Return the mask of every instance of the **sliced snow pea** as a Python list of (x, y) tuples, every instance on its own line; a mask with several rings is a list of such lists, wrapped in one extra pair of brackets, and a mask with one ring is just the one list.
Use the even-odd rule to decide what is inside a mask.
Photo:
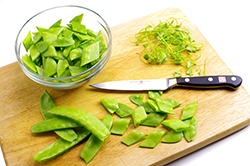
[(163, 114), (157, 113), (151, 112), (153, 113), (148, 114), (147, 118), (139, 125), (148, 126), (157, 127), (167, 116), (167, 114)]
[(142, 105), (143, 105), (143, 100), (144, 96), (142, 95), (131, 95), (130, 97), (130, 101), (135, 104), (139, 106)]
[(131, 119), (123, 118), (116, 118), (114, 121), (114, 123), (111, 129), (111, 132), (112, 134), (123, 135), (129, 126), (131, 122)]
[(184, 122), (188, 124), (189, 126), (190, 124), (190, 128), (183, 131), (185, 139), (189, 142), (191, 142), (195, 137), (197, 130), (197, 119), (196, 117), (192, 117), (191, 119), (184, 120)]
[(47, 49), (47, 50), (42, 53), (42, 56), (46, 57), (57, 58), (57, 52), (54, 46), (50, 45), (49, 45)]
[(69, 54), (69, 57), (71, 61), (82, 57), (82, 49), (80, 48), (76, 48), (72, 50), (71, 50)]
[(158, 99), (157, 97), (156, 102), (159, 108), (159, 113), (162, 113), (175, 114), (173, 110), (173, 107), (171, 102), (170, 101), (159, 98)]
[(54, 75), (55, 73), (56, 75), (57, 69), (57, 64), (55, 60), (49, 57), (48, 57), (45, 62), (44, 67), (44, 76), (45, 76), (49, 77)]
[(58, 38), (51, 44), (55, 47), (65, 47), (72, 46), (75, 42), (73, 39), (64, 37), (59, 37), (61, 38)]
[(118, 102), (116, 98), (105, 98), (100, 100), (102, 104), (110, 114), (112, 114), (117, 111), (117, 110), (119, 107), (119, 106)]
[(46, 51), (48, 49), (49, 45), (48, 43), (44, 41), (39, 41), (41, 42), (36, 43), (36, 45), (40, 53), (42, 53)]
[[(47, 112), (55, 107), (55, 105), (51, 97), (47, 91), (45, 90), (41, 97), (40, 98), (40, 108), (42, 115), (46, 121), (47, 120), (56, 117), (51, 114)], [(62, 138), (67, 141), (71, 142), (77, 138), (77, 136), (74, 130), (72, 129), (63, 129), (59, 130), (54, 130), (55, 133)]]
[(23, 41), (23, 45), (24, 45), (26, 51), (28, 52), (29, 49), (33, 44), (31, 32), (29, 31), (27, 35)]
[(105, 126), (97, 117), (90, 113), (86, 111), (79, 109), (67, 107), (56, 107), (47, 112), (55, 115), (66, 117), (71, 119), (78, 123), (87, 129), (93, 134), (101, 140), (105, 140), (110, 134), (109, 130), (105, 127)]
[(40, 56), (40, 52), (36, 45), (32, 45), (29, 50), (30, 50), (30, 54), (32, 61), (33, 61), (37, 60)]
[(148, 134), (145, 134), (137, 130), (134, 130), (130, 132), (129, 135), (124, 138), (121, 142), (128, 146), (130, 146), (144, 139), (147, 135)]
[(65, 72), (66, 68), (70, 67), (69, 66), (69, 64), (67, 60), (60, 60), (58, 61), (57, 70), (57, 76), (59, 77)]
[[(99, 139), (94, 135), (92, 134), (87, 141), (83, 148), (81, 152), (80, 157), (84, 159), (86, 163), (89, 163), (94, 157), (97, 153), (103, 144), (105, 142)], [(107, 128), (109, 130), (110, 130), (113, 122), (113, 119), (111, 115), (109, 113), (108, 115), (104, 117), (101, 121)]]
[(82, 24), (75, 21), (70, 22), (72, 23), (71, 26), (72, 30), (78, 32), (82, 34), (87, 34), (87, 30), (85, 25)]
[(156, 100), (157, 98), (161, 98), (162, 92), (161, 94), (161, 90), (160, 92), (158, 91), (150, 91), (152, 90), (148, 91), (148, 95), (150, 99)]
[(165, 135), (167, 136), (163, 138), (161, 142), (166, 143), (175, 143), (181, 141), (183, 137), (183, 132), (176, 132), (173, 130), (172, 130), (168, 133), (170, 134)]
[(90, 133), (87, 129), (83, 128), (81, 128), (77, 130), (76, 129), (77, 139), (72, 142), (69, 142), (61, 138), (56, 141), (40, 151), (34, 156), (34, 160), (37, 161), (42, 162), (49, 159), (53, 158), (63, 153), (69, 149), (76, 145), (86, 138)]
[(167, 119), (169, 120), (164, 120), (162, 123), (162, 125), (171, 129), (175, 131), (176, 132), (180, 132), (186, 130), (190, 128), (190, 125), (189, 125), (185, 123), (179, 119)]
[(157, 146), (157, 145), (161, 140), (167, 133), (167, 131), (153, 130), (153, 131), (149, 133), (149, 134), (144, 141), (143, 140), (139, 146), (141, 147), (152, 148), (153, 148)]
[(120, 103), (118, 103), (118, 107), (119, 107), (115, 112), (119, 117), (124, 118), (122, 117), (127, 117), (127, 116), (131, 115), (134, 110), (130, 107), (124, 104)]
[(156, 101), (149, 99), (147, 101), (151, 108), (156, 112), (160, 112), (159, 108), (156, 102)]
[(56, 42), (57, 36), (58, 35), (50, 33), (46, 32), (44, 32), (42, 33), (43, 39), (43, 40), (49, 44), (49, 45), (53, 43), (55, 40)]
[(136, 127), (142, 123), (147, 117), (147, 115), (143, 106), (140, 106), (132, 112), (132, 116), (134, 127)]
[(29, 69), (30, 69), (34, 72), (37, 72), (35, 63), (31, 60), (30, 55), (29, 57), (26, 53), (22, 58), (21, 60), (26, 64), (24, 65), (27, 65)]
[(140, 106), (144, 107), (144, 108), (146, 112), (147, 113), (155, 112), (154, 111), (151, 107), (147, 101), (145, 102), (141, 105)]
[(182, 104), (178, 102), (169, 98), (165, 99), (170, 102), (172, 104), (173, 108), (176, 108), (180, 106)]
[(56, 117), (54, 118), (48, 119), (44, 121), (42, 121), (36, 124), (31, 127), (31, 132), (34, 133), (40, 133), (50, 131), (61, 129), (74, 128), (80, 127), (82, 126), (75, 122), (70, 119), (62, 117)]
[(99, 58), (99, 42), (96, 42), (94, 43), (89, 46), (82, 49), (81, 65), (82, 66), (86, 65), (86, 64), (91, 62)]
[(182, 114), (180, 119), (183, 120), (185, 120), (193, 117), (196, 109), (198, 105), (198, 102), (192, 102), (194, 103), (187, 104), (184, 109), (183, 108)]

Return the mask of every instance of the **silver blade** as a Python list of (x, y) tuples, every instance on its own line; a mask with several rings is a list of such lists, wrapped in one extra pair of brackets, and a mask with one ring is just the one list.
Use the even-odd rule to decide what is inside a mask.
[(120, 81), (116, 81), (106, 82), (95, 84), (89, 85), (92, 87), (109, 90), (121, 90), (134, 91), (153, 90), (165, 90), (170, 89), (172, 85), (176, 84), (176, 79), (152, 79), (150, 80), (134, 80)]

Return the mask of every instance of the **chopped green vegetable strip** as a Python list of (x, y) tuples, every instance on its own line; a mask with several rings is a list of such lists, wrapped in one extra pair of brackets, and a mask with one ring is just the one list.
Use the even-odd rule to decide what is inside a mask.
[(147, 101), (145, 102), (141, 105), (140, 106), (144, 107), (144, 108), (146, 112), (147, 113), (155, 112), (154, 111), (151, 107)]
[(182, 114), (180, 119), (183, 120), (185, 120), (193, 117), (195, 113), (195, 111), (198, 105), (198, 102), (192, 102), (194, 103), (187, 104), (183, 110), (182, 109)]
[(158, 92), (160, 91), (148, 91), (148, 94), (149, 98), (153, 100), (158, 100), (156, 99), (161, 98), (161, 96), (162, 94)]
[(175, 143), (181, 141), (183, 138), (183, 132), (176, 132), (173, 130), (172, 130), (168, 133), (170, 134), (165, 135), (167, 136), (163, 138), (161, 142), (166, 143)]
[(99, 119), (90, 113), (86, 111), (74, 108), (66, 107), (56, 107), (47, 112), (55, 115), (66, 117), (71, 119), (78, 123), (87, 129), (93, 134), (101, 140), (105, 140), (110, 134), (109, 130), (107, 129)]
[(156, 112), (160, 112), (159, 108), (156, 102), (156, 101), (149, 99), (147, 101), (151, 108)]
[(81, 128), (77, 130), (76, 129), (77, 139), (72, 142), (69, 142), (61, 138), (56, 141), (40, 151), (34, 156), (34, 160), (37, 161), (42, 162), (55, 157), (63, 153), (69, 149), (76, 145), (86, 138), (90, 133), (87, 129), (83, 128)]
[(61, 117), (56, 117), (54, 118), (48, 119), (44, 121), (42, 121), (36, 124), (31, 127), (31, 132), (34, 133), (40, 133), (50, 131), (61, 129), (73, 128), (82, 127), (77, 123), (75, 122), (70, 119)]
[(176, 108), (180, 106), (182, 104), (178, 102), (169, 98), (165, 99), (170, 102), (172, 104), (173, 108)]
[[(92, 134), (87, 141), (83, 148), (81, 152), (80, 157), (84, 159), (87, 164), (93, 159), (100, 149), (104, 142), (104, 139), (103, 141), (99, 139), (94, 135)], [(109, 113), (108, 115), (104, 117), (101, 121), (107, 128), (109, 131), (112, 125), (113, 121), (113, 119), (112, 117)]]
[(175, 131), (176, 132), (180, 132), (186, 130), (190, 128), (190, 125), (189, 125), (185, 123), (179, 119), (167, 119), (169, 120), (164, 120), (162, 123), (162, 125), (171, 129)]
[[(197, 59), (193, 56), (195, 56), (195, 52), (199, 51), (204, 45), (201, 43), (195, 43), (195, 40), (190, 37), (188, 30), (181, 30), (181, 23), (179, 24), (177, 19), (171, 17), (167, 22), (160, 21), (156, 26), (152, 24), (147, 26), (139, 31), (139, 32), (135, 34), (136, 42), (137, 45), (144, 45), (144, 50), (140, 53), (141, 59), (144, 63), (153, 64), (161, 64), (168, 61), (177, 65), (181, 65), (186, 66), (190, 64), (186, 64), (190, 62), (193, 64)], [(193, 74), (191, 66), (187, 66), (188, 74)]]
[(40, 53), (42, 53), (46, 51), (48, 49), (49, 45), (48, 43), (44, 41), (41, 41), (36, 44), (36, 45)]
[(66, 68), (70, 67), (69, 66), (68, 61), (66, 60), (60, 60), (58, 61), (57, 70), (57, 76), (59, 77), (65, 72)]
[(26, 51), (28, 52), (29, 48), (33, 45), (31, 32), (29, 31), (26, 37), (23, 41), (23, 45), (24, 45)]
[(130, 107), (124, 104), (120, 103), (118, 103), (118, 107), (119, 107), (115, 112), (119, 117), (124, 118), (122, 117), (127, 117), (127, 116), (131, 115), (134, 110)]
[(157, 113), (151, 112), (153, 113), (150, 113), (147, 117), (140, 125), (147, 126), (157, 127), (167, 116), (167, 114), (163, 114)]
[(87, 47), (83, 48), (82, 53), (83, 51), (82, 55), (81, 60), (81, 66), (83, 66), (89, 63), (98, 59), (99, 57), (99, 44), (100, 43), (96, 42)]
[(129, 135), (124, 138), (121, 142), (128, 146), (130, 146), (144, 139), (145, 137), (146, 139), (147, 134), (145, 134), (139, 131), (135, 130), (134, 130), (130, 132)]
[[(48, 120), (55, 117), (55, 116), (47, 112), (50, 110), (56, 107), (51, 97), (47, 91), (46, 92), (46, 89), (40, 98), (40, 108), (42, 115), (46, 121), (47, 120)], [(72, 129), (62, 129), (58, 130), (54, 130), (55, 133), (62, 138), (67, 141), (71, 142), (77, 138), (77, 136), (74, 130)]]
[(189, 126), (190, 124), (190, 128), (183, 131), (185, 139), (189, 142), (190, 142), (195, 138), (197, 130), (197, 119), (196, 117), (192, 117), (191, 119), (184, 120), (184, 122), (188, 124)]
[(40, 52), (36, 45), (32, 45), (30, 48), (30, 54), (32, 61), (33, 61), (37, 60), (40, 56)]
[(117, 111), (117, 110), (119, 107), (118, 102), (116, 98), (105, 98), (100, 100), (103, 105), (107, 110), (108, 112), (112, 114)]
[(143, 100), (144, 96), (142, 95), (131, 95), (130, 97), (130, 101), (135, 104), (139, 106), (142, 105), (143, 105)]
[(44, 76), (45, 76), (49, 77), (54, 75), (55, 73), (56, 75), (57, 69), (57, 64), (55, 60), (49, 57), (48, 57), (45, 62), (44, 67)]
[(116, 119), (115, 119), (114, 123), (111, 129), (111, 132), (112, 134), (123, 135), (129, 126), (131, 122), (131, 119), (122, 118), (118, 118)]
[(27, 54), (25, 54), (22, 58), (21, 60), (26, 64), (24, 65), (27, 65), (29, 69), (30, 69), (34, 72), (38, 71), (36, 69), (36, 65), (35, 64)]
[(144, 141), (143, 140), (139, 146), (142, 147), (149, 148), (153, 148), (157, 146), (157, 145), (161, 140), (167, 133), (167, 131), (153, 130), (153, 131), (149, 133), (149, 134)]
[(159, 113), (162, 113), (175, 114), (173, 110), (173, 108), (172, 104), (169, 100), (165, 100), (158, 98), (157, 98), (156, 102), (159, 108)]
[(132, 116), (134, 127), (136, 127), (140, 125), (147, 117), (147, 115), (143, 106), (140, 106), (132, 112)]

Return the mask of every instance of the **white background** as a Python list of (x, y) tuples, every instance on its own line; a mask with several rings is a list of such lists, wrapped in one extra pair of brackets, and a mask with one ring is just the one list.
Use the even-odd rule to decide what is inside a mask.
[[(250, 1), (246, 0), (209, 0), (205, 1), (193, 0), (126, 0), (120, 1), (116, 0), (39, 0), (28, 1), (26, 0), (0, 0), (0, 67), (1, 67), (16, 61), (14, 49), (14, 44), (17, 33), (26, 20), (38, 12), (47, 8), (64, 5), (80, 5), (92, 9), (101, 15), (108, 23), (112, 27), (116, 25), (170, 7), (180, 8), (192, 21), (215, 50), (235, 75), (240, 75), (243, 79), (243, 87), (250, 93), (250, 72), (249, 68), (250, 64), (249, 52), (250, 44)], [(250, 127), (247, 127), (242, 130), (217, 142), (178, 160), (168, 165), (171, 166), (186, 166), (227, 165), (242, 165), (240, 166), (250, 165), (249, 159), (250, 137)], [(5, 163), (1, 153), (0, 156), (0, 165), (4, 166)]]

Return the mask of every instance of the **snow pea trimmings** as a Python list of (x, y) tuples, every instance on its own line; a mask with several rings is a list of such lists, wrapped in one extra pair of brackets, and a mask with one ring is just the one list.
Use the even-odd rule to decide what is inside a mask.
[[(27, 53), (21, 59), (26, 66), (33, 72), (40, 75), (47, 77), (60, 78), (72, 76), (76, 75), (88, 70), (93, 66), (101, 59), (102, 55), (106, 50), (106, 45), (103, 37), (101, 31), (96, 34), (91, 30), (81, 23), (82, 22), (83, 14), (74, 17), (66, 26), (61, 26), (61, 19), (59, 20), (47, 29), (47, 28), (36, 27), (38, 31), (36, 32), (29, 32), (23, 42), (24, 47)], [(71, 79), (66, 80), (59, 80), (62, 81), (71, 81)], [(78, 76), (83, 78), (84, 76)]]

